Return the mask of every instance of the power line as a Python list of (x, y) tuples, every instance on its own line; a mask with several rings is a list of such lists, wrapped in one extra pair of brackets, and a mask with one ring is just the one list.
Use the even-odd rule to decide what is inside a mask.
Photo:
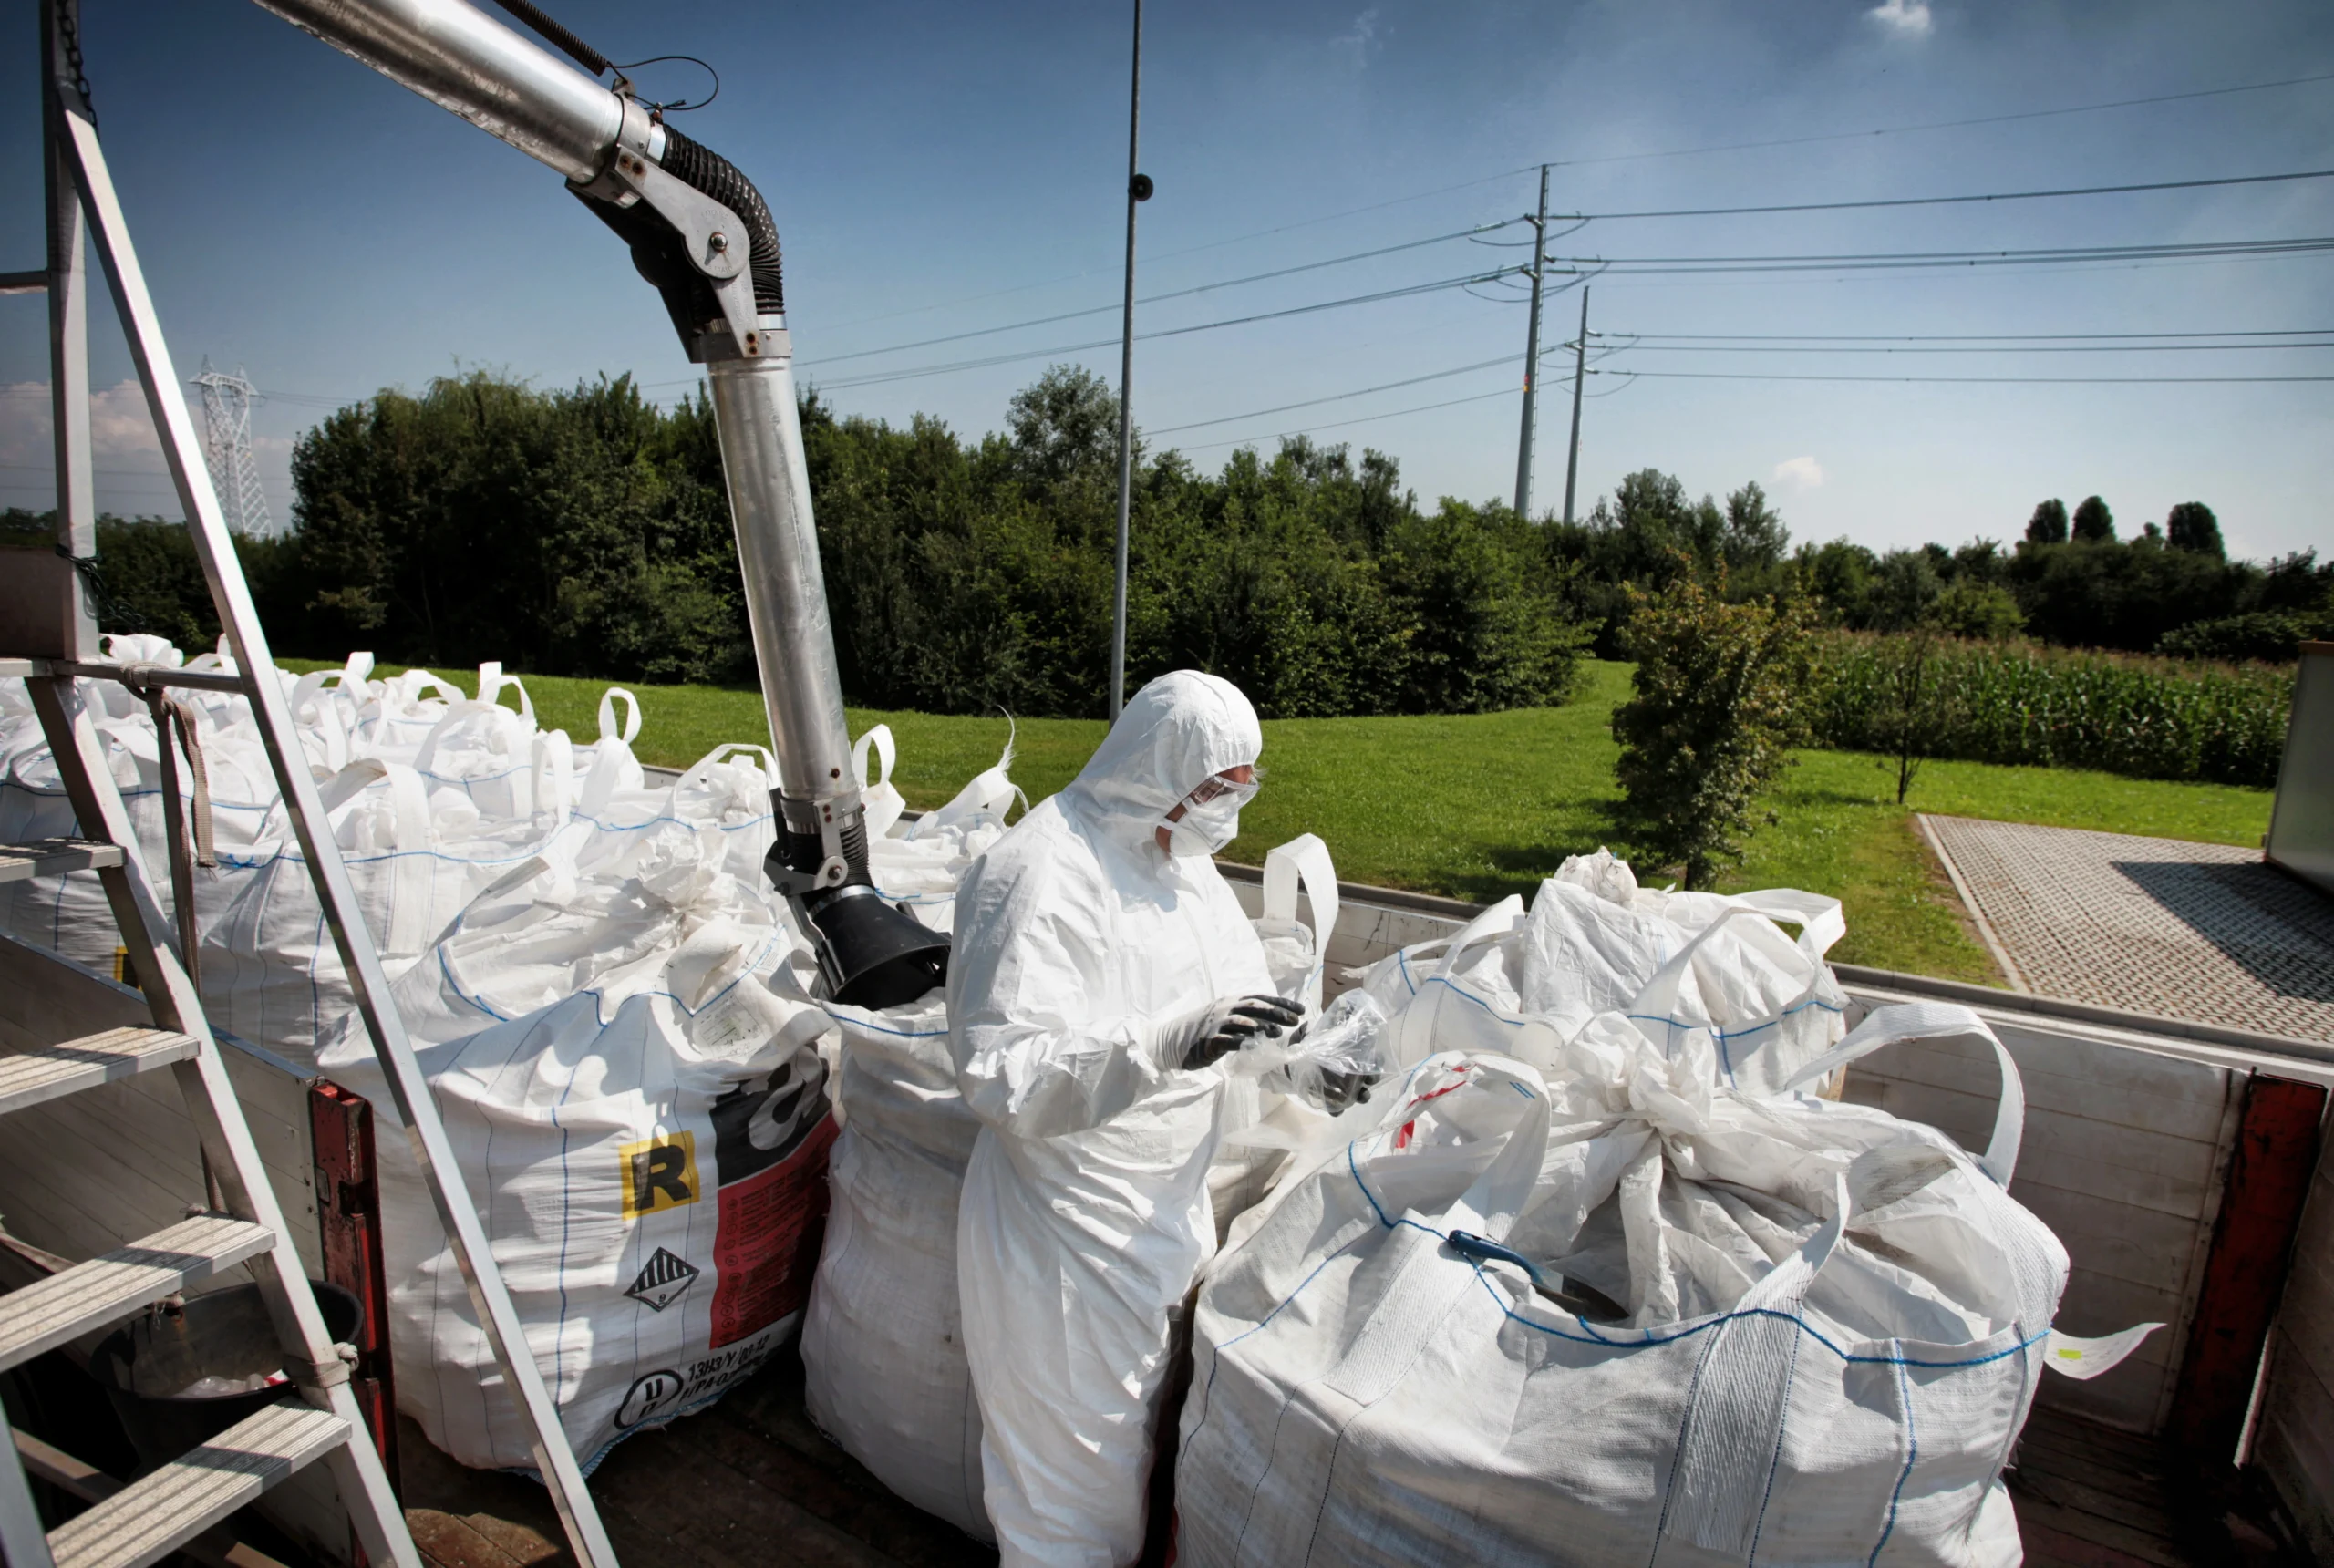
[[(2003, 201), (2206, 188), (2334, 178), (2334, 170), (2036, 191), (1824, 202), (1575, 214), (1575, 229), (1589, 222), (1877, 209)], [(1218, 289), (1245, 285), (1462, 239), (1480, 240), (1480, 236), (1512, 227), (1523, 220), (1510, 219), (1413, 241), (1145, 296), (1137, 303), (1147, 304), (1195, 296)], [(1121, 307), (1105, 304), (997, 325), (822, 357), (820, 364), (832, 364), (981, 337), (1105, 314)]]
[(2026, 344), (1991, 347), (1968, 345), (1839, 346), (1797, 346), (1786, 344), (1757, 345), (1633, 344), (1621, 346), (1629, 352), (1658, 353), (1755, 354), (1760, 353), (1869, 355), (1926, 354), (2083, 354), (2215, 352), (2334, 348), (2334, 338), (2324, 341), (2292, 343), (2196, 343), (2071, 345)]
[(1755, 343), (1816, 342), (1866, 343), (1982, 342), (2000, 341), (2036, 342), (2148, 339), (2235, 338), (2334, 335), (2334, 327), (2301, 329), (2237, 329), (2224, 331), (2049, 334), (1842, 335), (1791, 334), (1597, 334), (1591, 335), (1624, 335), (1641, 343), (1696, 340)]
[[(2019, 250), (1697, 257), (1559, 257), (1551, 261), (1629, 275), (1679, 273), (1693, 275), (1763, 272), (1846, 271), (2066, 263), (2142, 259), (2235, 259), (2334, 251), (2334, 236), (2289, 239), (2166, 243), (2152, 245), (2061, 247)], [(1508, 266), (1490, 272), (1142, 334), (1144, 338), (1174, 336), (1493, 282), (1520, 270)], [(1100, 339), (852, 377), (825, 384), (836, 390), (998, 366), (1108, 346), (1113, 340)]]
[(1336, 402), (1473, 372), (1513, 365), (1522, 356), (1511, 355), (1502, 357), (1342, 393), (1149, 431), (1152, 435), (1164, 435)]
[[(1171, 337), (1448, 290), (1487, 280), (1498, 273), (1484, 273), (1437, 281), (1235, 317), (1137, 334), (1138, 340)], [(1119, 340), (1112, 338), (1011, 353), (976, 359), (873, 374), (824, 384), (831, 389), (842, 389), (986, 367), (1108, 346)]]
[(1919, 268), (2065, 263), (2133, 260), (2228, 259), (2308, 253), (2334, 250), (2334, 236), (2289, 239), (1988, 251), (1958, 251), (1783, 255), (1608, 257), (1583, 256), (1554, 258), (1574, 265), (1595, 266), (1628, 275), (1693, 274), (1763, 272), (1895, 270)]
[[(2299, 77), (1998, 115), (1881, 128), (1862, 131), (1830, 133), (1662, 150), (1547, 161), (1562, 168), (1860, 139), (1866, 137), (1974, 127), (2195, 99), (2334, 81), (2334, 72)], [(1506, 172), (1511, 176), (1537, 170), (1537, 163)]]
[(1244, 438), (1200, 444), (1179, 449), (1193, 451), (1205, 450), (1228, 446), (1247, 446), (1265, 440), (1272, 440), (1358, 424), (1512, 396), (1513, 389), (1503, 387), (1491, 392), (1323, 424), (1269, 436)]
[(2159, 385), (2317, 383), (2334, 382), (2334, 375), (2284, 376), (2080, 377), (1990, 377), (1870, 376), (1820, 374), (1681, 371), (1676, 372), (1633, 370), (1606, 374), (1626, 374), (1644, 377), (1773, 381), (1860, 382), (2012, 385)]
[[(1358, 261), (1376, 258), (1510, 227), (1521, 220), (1508, 220), (1400, 243), (1141, 297), (1136, 304), (1148, 304), (1199, 295), (1217, 290), (1277, 279)], [(816, 363), (826, 365), (960, 341), (1119, 311), (1122, 304), (1112, 304), (885, 346), (824, 356)]]
[(1583, 222), (1875, 209), (2035, 200), (2236, 186), (2334, 178), (2334, 169), (2271, 174), (2034, 191), (1941, 196), (1672, 210), (1658, 210), (1572, 214)]

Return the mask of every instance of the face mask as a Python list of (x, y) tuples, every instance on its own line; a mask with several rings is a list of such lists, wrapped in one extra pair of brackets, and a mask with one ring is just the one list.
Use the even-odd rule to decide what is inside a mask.
[(1240, 809), (1256, 791), (1256, 784), (1227, 785), (1203, 804), (1184, 803), (1183, 816), (1168, 824), (1171, 853), (1180, 857), (1204, 856), (1219, 852), (1237, 837)]

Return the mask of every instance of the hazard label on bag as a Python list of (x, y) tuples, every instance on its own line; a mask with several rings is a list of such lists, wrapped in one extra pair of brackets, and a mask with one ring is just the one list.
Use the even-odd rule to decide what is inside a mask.
[(683, 1130), (622, 1146), (619, 1153), (623, 1171), (623, 1217), (627, 1221), (697, 1202), (699, 1185), (693, 1131)]
[(717, 1281), (711, 1310), (710, 1346), (717, 1349), (745, 1339), (804, 1305), (815, 1267), (828, 1205), (827, 1154), (838, 1132), (824, 1092), (824, 1064), (808, 1051), (800, 1053), (768, 1079), (747, 1085), (719, 1099), (712, 1108), (718, 1211), (716, 1245)]
[(624, 1295), (640, 1301), (653, 1311), (661, 1312), (687, 1291), (701, 1272), (666, 1248), (658, 1247)]

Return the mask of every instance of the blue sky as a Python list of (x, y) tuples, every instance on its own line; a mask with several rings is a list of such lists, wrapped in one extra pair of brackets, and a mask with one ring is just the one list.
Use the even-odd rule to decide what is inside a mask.
[[(2334, 74), (2334, 13), (2311, 0), (2244, 4), (1699, 3), (1265, 5), (1152, 0), (1146, 15), (1143, 161), (1160, 193), (1141, 210), (1142, 291), (1175, 291), (1512, 220), (1534, 201), (1538, 161), (1554, 160), (1552, 207), (1590, 212), (2020, 191), (2334, 168), (2334, 80), (1943, 129), (1890, 129)], [(2334, 546), (2334, 383), (2004, 386), (1654, 377), (1625, 375), (2334, 376), (2334, 348), (2122, 353), (1822, 354), (1655, 347), (1660, 335), (2066, 335), (2334, 329), (2334, 252), (2256, 259), (1684, 277), (1613, 273), (1593, 284), (1591, 327), (1608, 335), (1584, 415), (1580, 506), (1647, 464), (1678, 473), (1695, 493), (1764, 482), (1799, 538), (1850, 535), (1876, 547), (2015, 535), (2037, 499), (2104, 494), (2127, 535), (2184, 499), (2211, 502), (2243, 554)], [(86, 0), (88, 54), (102, 129), (177, 358), (190, 375), (205, 354), (280, 394), (258, 413), (262, 464), (281, 514), (291, 442), (329, 400), (484, 366), (553, 386), (626, 371), (668, 397), (692, 383), (660, 308), (616, 244), (542, 168), (241, 0)], [(969, 435), (990, 429), (1045, 359), (852, 386), (852, 378), (1111, 336), (1113, 313), (880, 356), (871, 351), (1115, 302), (1122, 228), (1128, 7), (872, 3), (850, 6), (555, 0), (555, 15), (616, 59), (686, 50), (723, 67), (721, 100), (678, 123), (753, 175), (779, 217), (797, 351), (840, 409), (899, 420), (924, 410)], [(1505, 497), (1513, 488), (1524, 310), (1489, 284), (1139, 344), (1137, 421), (1211, 469), (1240, 440), (1299, 429), (1391, 452), (1422, 496)], [(2028, 249), (2334, 235), (2334, 180), (1970, 206), (1587, 223), (1551, 250), (1609, 258)], [(1144, 307), (1141, 330), (1193, 325), (1490, 271), (1529, 253), (1461, 239)], [(45, 481), (46, 316), (36, 297), (0, 298), (0, 500), (39, 505)], [(0, 162), (0, 269), (38, 263), (37, 121), (29, 47), (12, 47), (0, 134), (24, 155)], [(115, 390), (101, 404), (100, 504), (175, 514), (135, 395)], [(1534, 510), (1561, 504), (1575, 294), (1551, 299)], [(1173, 429), (1498, 359), (1487, 368), (1309, 407)], [(98, 384), (114, 389), (130, 372), (108, 312), (95, 312)], [(696, 73), (680, 65), (642, 71), (644, 88), (693, 95)], [(32, 0), (5, 0), (0, 29), (30, 44)], [(1063, 356), (1117, 376), (1115, 347)], [(1792, 144), (1650, 157), (1751, 141)]]

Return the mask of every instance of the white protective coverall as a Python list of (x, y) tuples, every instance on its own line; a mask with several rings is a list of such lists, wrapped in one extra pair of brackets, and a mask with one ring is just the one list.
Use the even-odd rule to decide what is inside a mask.
[(961, 1092), (982, 1125), (962, 1189), (957, 1252), (965, 1343), (984, 1421), (985, 1499), (1006, 1567), (1115, 1568), (1136, 1562), (1142, 1543), (1155, 1399), (1167, 1370), (1171, 1319), (1215, 1243), (1207, 1185), (1224, 1078), (1218, 1069), (1162, 1069), (1144, 1043), (1148, 1026), (1224, 996), (1273, 991), (1262, 947), (1246, 915), (1208, 856), (1171, 857), (1154, 839), (1165, 813), (1209, 776), (1257, 760), (1263, 738), (1251, 704), (1226, 680), (1180, 671), (1151, 682), (1131, 701), (1074, 783), (1034, 810), (967, 872), (959, 894), (946, 995)]

